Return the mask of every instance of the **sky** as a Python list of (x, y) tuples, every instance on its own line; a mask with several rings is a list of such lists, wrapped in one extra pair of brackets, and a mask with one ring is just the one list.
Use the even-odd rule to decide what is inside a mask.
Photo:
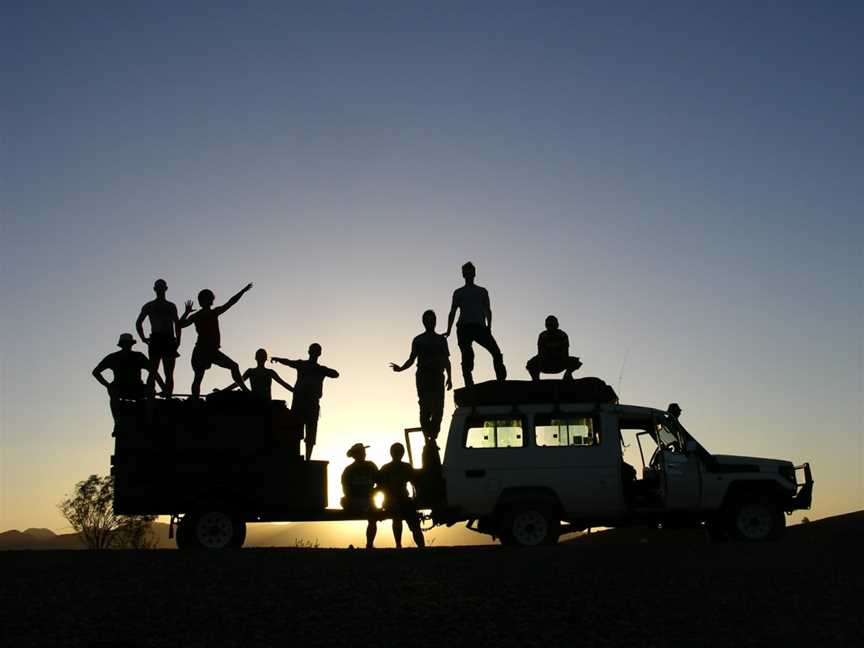
[[(348, 446), (361, 440), (379, 465), (404, 428), (418, 424), (412, 372), (393, 374), (387, 363), (405, 361), (424, 309), (433, 308), (442, 322), (467, 259), (491, 295), (495, 332), (511, 377), (523, 379), (546, 315), (557, 315), (586, 376), (600, 376), (617, 390), (622, 403), (661, 407), (678, 401), (685, 426), (711, 452), (811, 461), (816, 482), (812, 519), (864, 508), (864, 368), (864, 222), (862, 218), (864, 6), (857, 2), (558, 2), (64, 3), (11, 1), (0, 10), (0, 275), (2, 279), (0, 406), (0, 529), (35, 527), (69, 530), (55, 506), (80, 478), (109, 471), (112, 422), (105, 393), (89, 373), (133, 324), (157, 276), (168, 280), (168, 297), (180, 305), (206, 286), (223, 302), (250, 280), (256, 285), (222, 320), (223, 350), (247, 368), (259, 346), (280, 357), (303, 357), (311, 341), (323, 345), (321, 362), (342, 374), (325, 385), (316, 458), (330, 460), (331, 505)], [(192, 330), (184, 338), (176, 376), (179, 391), (189, 391)], [(205, 378), (204, 391), (230, 382), (228, 372), (214, 368)], [(474, 379), (492, 378), (491, 358), (480, 349)], [(455, 386), (462, 386), (454, 339)]]

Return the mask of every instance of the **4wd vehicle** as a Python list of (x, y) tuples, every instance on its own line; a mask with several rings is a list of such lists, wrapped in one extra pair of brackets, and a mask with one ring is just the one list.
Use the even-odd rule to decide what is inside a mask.
[[(618, 404), (614, 391), (599, 379), (588, 378), (574, 381), (490, 382), (455, 391), (456, 403), (441, 469), (442, 484), (428, 479), (427, 493), (437, 491), (437, 496), (424, 496), (436, 523), (449, 525), (467, 519), (469, 528), (498, 537), (503, 543), (530, 546), (556, 543), (561, 533), (592, 527), (638, 525), (689, 526), (705, 525), (712, 537), (756, 541), (779, 538), (785, 527), (784, 513), (811, 507), (813, 481), (808, 463), (796, 467), (790, 461), (710, 454), (671, 414), (652, 408)], [(643, 463), (639, 474), (623, 460), (622, 446), (636, 443)], [(803, 471), (803, 481), (796, 480), (796, 471)]]

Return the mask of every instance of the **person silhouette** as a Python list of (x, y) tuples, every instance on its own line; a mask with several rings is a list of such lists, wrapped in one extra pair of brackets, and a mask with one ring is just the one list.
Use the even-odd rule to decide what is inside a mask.
[[(153, 288), (157, 298), (144, 304), (135, 323), (136, 330), (142, 342), (148, 345), (148, 353), (151, 369), (148, 381), (148, 387), (153, 388), (161, 361), (164, 377), (164, 395), (169, 396), (173, 393), (175, 360), (179, 355), (178, 350), (181, 338), (181, 329), (176, 305), (166, 299), (167, 283), (161, 278), (155, 281)], [(143, 326), (144, 319), (149, 319), (150, 329), (150, 338), (146, 337)]]
[(434, 441), (438, 437), (443, 416), (445, 389), (452, 390), (451, 364), (449, 358), (449, 350), (446, 338), (435, 331), (437, 319), (433, 310), (426, 310), (421, 317), (425, 330), (413, 339), (409, 357), (401, 366), (390, 362), (390, 366), (394, 372), (405, 371), (417, 360), (417, 367), (415, 379), (420, 413), (420, 424), (426, 438)]
[(534, 381), (540, 380), (540, 373), (558, 373), (565, 370), (564, 380), (572, 380), (574, 371), (583, 366), (579, 358), (569, 356), (569, 339), (566, 333), (559, 328), (559, 323), (555, 315), (549, 315), (545, 321), (546, 330), (540, 332), (537, 343), (538, 354), (530, 359), (525, 366)]
[(239, 370), (238, 364), (220, 350), (221, 340), (218, 318), (235, 304), (254, 284), (249, 283), (223, 305), (214, 308), (215, 295), (210, 289), (202, 289), (198, 295), (200, 310), (195, 312), (192, 300), (186, 301), (184, 312), (179, 321), (181, 329), (194, 324), (198, 335), (191, 359), (194, 376), (191, 390), (193, 396), (198, 397), (204, 373), (214, 364), (230, 371), (235, 382), (242, 390), (248, 391)]
[[(265, 366), (268, 356), (267, 351), (263, 348), (257, 350), (255, 354), (256, 366), (248, 369), (243, 373), (242, 379), (250, 381), (251, 391), (255, 396), (268, 401), (272, 399), (272, 383), (274, 380), (287, 390), (293, 392), (294, 388), (286, 382), (272, 369)], [(235, 382), (220, 391), (229, 391), (234, 389), (238, 386)]]
[(373, 500), (379, 470), (374, 463), (366, 459), (366, 446), (361, 443), (355, 443), (346, 453), (348, 457), (355, 460), (346, 467), (341, 476), (344, 497), (342, 501), (344, 509), (360, 513), (368, 513), (366, 535), (366, 549), (374, 549), (374, 541), (377, 534), (377, 522), (373, 513), (375, 508)]
[(412, 466), (402, 460), (405, 452), (404, 446), (400, 443), (394, 443), (390, 449), (392, 461), (382, 466), (378, 473), (378, 488), (384, 495), (384, 510), (392, 519), (392, 528), (396, 547), (401, 549), (401, 540), (404, 520), (411, 531), (417, 547), (425, 547), (425, 542), (418, 515), (407, 489), (408, 482), (415, 483), (416, 473)]
[(457, 327), (457, 341), (462, 357), (462, 369), (464, 384), (467, 388), (473, 385), (474, 352), (472, 344), (476, 342), (491, 354), (497, 381), (506, 380), (507, 373), (502, 354), (491, 332), (492, 314), (488, 291), (474, 283), (476, 272), (474, 265), (469, 261), (462, 266), (462, 274), (466, 285), (454, 290), (445, 338), (450, 336), (457, 308), (460, 312)]
[[(137, 342), (131, 333), (124, 333), (119, 336), (117, 345), (121, 350), (108, 355), (93, 369), (92, 374), (96, 380), (108, 390), (109, 397), (112, 402), (118, 399), (137, 399), (152, 394), (153, 390), (150, 384), (148, 374), (148, 384), (144, 383), (141, 378), (141, 371), (153, 372), (152, 366), (149, 359), (142, 353), (131, 349)], [(113, 376), (113, 380), (109, 383), (102, 374), (107, 369), (111, 369)]]
[(319, 364), (318, 359), (322, 352), (320, 344), (314, 343), (309, 346), (308, 353), (310, 357), (306, 360), (293, 360), (275, 357), (271, 357), (271, 363), (278, 363), (294, 368), (297, 372), (297, 379), (295, 383), (291, 409), (301, 417), (304, 427), (305, 456), (307, 461), (311, 459), (312, 451), (317, 439), (317, 428), (320, 411), (320, 399), (323, 393), (323, 382), (325, 378), (339, 378), (339, 372)]

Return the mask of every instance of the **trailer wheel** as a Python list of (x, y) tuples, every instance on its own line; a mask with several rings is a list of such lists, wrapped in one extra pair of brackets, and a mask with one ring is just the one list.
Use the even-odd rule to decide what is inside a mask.
[(780, 537), (785, 529), (785, 517), (782, 511), (769, 499), (754, 498), (742, 500), (731, 507), (729, 521), (731, 534), (735, 539), (747, 542), (756, 542), (774, 540)]
[(502, 516), (501, 533), (501, 544), (527, 547), (532, 546), (553, 545), (557, 543), (560, 533), (560, 521), (545, 508), (530, 505), (513, 510)]
[(211, 550), (238, 548), (242, 547), (246, 534), (246, 524), (240, 517), (214, 506), (204, 508), (186, 515), (181, 522), (177, 537), (178, 547)]

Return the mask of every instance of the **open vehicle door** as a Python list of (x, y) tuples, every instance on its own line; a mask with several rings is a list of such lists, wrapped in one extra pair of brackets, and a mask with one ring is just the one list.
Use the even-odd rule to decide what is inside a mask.
[(656, 464), (662, 473), (662, 479), (665, 508), (669, 510), (696, 510), (701, 503), (702, 479), (699, 459), (695, 454), (687, 452), (684, 439), (678, 430), (666, 424), (664, 420), (658, 419), (655, 423), (656, 440), (658, 445), (657, 456), (651, 461)]

